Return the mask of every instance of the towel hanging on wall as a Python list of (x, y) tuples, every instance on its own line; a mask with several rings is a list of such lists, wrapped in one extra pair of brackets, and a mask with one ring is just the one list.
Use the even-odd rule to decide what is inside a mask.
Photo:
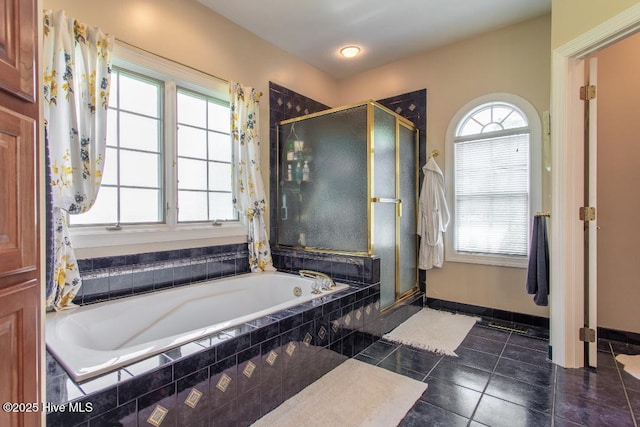
[(543, 307), (548, 305), (549, 285), (549, 257), (546, 218), (549, 214), (537, 214), (534, 218), (527, 276), (526, 289), (529, 294), (534, 294), (534, 303)]
[(419, 200), (419, 211), (417, 229), (417, 233), (421, 237), (420, 244), (418, 269), (426, 270), (436, 267), (442, 267), (444, 259), (444, 247), (442, 234), (447, 229), (450, 217), (445, 195), (443, 174), (432, 156), (423, 168), (424, 178)]

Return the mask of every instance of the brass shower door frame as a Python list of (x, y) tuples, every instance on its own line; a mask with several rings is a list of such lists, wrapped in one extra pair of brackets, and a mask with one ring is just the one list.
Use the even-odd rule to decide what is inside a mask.
[[(416, 256), (414, 262), (416, 266), (416, 273), (412, 287), (406, 291), (402, 292), (401, 287), (401, 245), (400, 241), (401, 231), (401, 221), (403, 209), (400, 186), (400, 159), (401, 155), (400, 136), (400, 130), (402, 126), (414, 133), (414, 150), (415, 190), (414, 199), (415, 201), (414, 212), (417, 228), (418, 206), (419, 172), (419, 133), (417, 128), (413, 123), (389, 109), (377, 103), (371, 102), (369, 109), (369, 118), (368, 123), (373, 123), (374, 107), (380, 108), (392, 114), (395, 118), (395, 194), (395, 198), (387, 202), (396, 203), (395, 230), (396, 241), (395, 250), (395, 302), (386, 307), (382, 308), (382, 312), (388, 311), (396, 306), (403, 301), (413, 296), (419, 292), (419, 275), (417, 267), (417, 239), (414, 244), (416, 248)], [(373, 174), (375, 169), (374, 162), (374, 130), (372, 126), (369, 130), (369, 141), (370, 162), (368, 183), (373, 183)], [(372, 190), (370, 187), (368, 192), (371, 196), (369, 207), (371, 214), (370, 228), (371, 238), (370, 242), (373, 242), (375, 230), (373, 228), (373, 204), (382, 201), (377, 197), (373, 197)], [(371, 246), (371, 254), (376, 249)]]
[[(403, 126), (410, 130), (414, 133), (414, 167), (415, 175), (414, 214), (416, 230), (417, 230), (419, 195), (419, 131), (413, 123), (409, 122), (409, 125), (400, 121), (396, 120), (396, 194), (400, 197), (400, 154), (401, 150), (400, 145), (400, 127)], [(399, 206), (400, 211), (396, 218), (396, 236), (398, 236), (396, 252), (396, 304), (404, 300), (409, 298), (419, 292), (419, 272), (417, 267), (418, 263), (418, 256), (417, 238), (414, 239), (415, 251), (416, 256), (414, 262), (416, 266), (416, 273), (412, 288), (404, 292), (401, 291), (400, 270), (400, 252), (401, 246), (399, 241), (402, 212), (402, 205)]]
[[(415, 196), (415, 216), (417, 220), (419, 173), (419, 136), (418, 129), (412, 122), (386, 107), (372, 100), (368, 100), (294, 118), (281, 121), (277, 123), (276, 139), (277, 143), (276, 156), (276, 175), (277, 179), (276, 192), (276, 202), (279, 206), (281, 198), (280, 179), (285, 171), (282, 170), (281, 145), (279, 128), (284, 125), (292, 124), (317, 117), (365, 106), (367, 107), (367, 192), (368, 196), (367, 211), (367, 251), (344, 251), (310, 246), (290, 245), (277, 245), (314, 252), (318, 252), (360, 256), (365, 255), (371, 256), (376, 252), (373, 243), (375, 231), (373, 227), (373, 203), (377, 202), (373, 195), (374, 151), (374, 114), (375, 108), (379, 108), (392, 116), (395, 120), (395, 166), (396, 200), (400, 195), (400, 131), (401, 127), (408, 129), (414, 133), (414, 137), (416, 189)], [(401, 293), (400, 284), (400, 224), (403, 204), (399, 201), (396, 205), (395, 228), (396, 241), (395, 254), (395, 302), (382, 310), (387, 310), (403, 300), (419, 292), (418, 283), (417, 256), (415, 260), (416, 268), (415, 282), (412, 288)]]

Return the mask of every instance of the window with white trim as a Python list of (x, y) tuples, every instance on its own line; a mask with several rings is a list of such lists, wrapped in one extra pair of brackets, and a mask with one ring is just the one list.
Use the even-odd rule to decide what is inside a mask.
[[(215, 244), (213, 239), (224, 238), (226, 243), (246, 239), (246, 229), (232, 203), (231, 168), (233, 157), (230, 135), (230, 111), (228, 83), (181, 65), (126, 46), (115, 45), (107, 126), (107, 145), (102, 185), (95, 204), (87, 213), (69, 216), (74, 247), (92, 249), (92, 253), (99, 253), (106, 247), (127, 247), (174, 241), (176, 247), (196, 244), (195, 240), (206, 240), (207, 245)], [(117, 248), (104, 252), (119, 253)]]
[(163, 130), (163, 98), (164, 82), (121, 69), (115, 68), (112, 71), (107, 123), (107, 143), (102, 181), (98, 196), (93, 207), (85, 213), (78, 215), (70, 215), (69, 221), (73, 225), (108, 225), (154, 223), (164, 223), (164, 210)]
[(232, 150), (230, 135), (230, 110), (229, 105), (213, 98), (178, 88), (177, 93), (177, 113), (178, 201), (179, 207), (178, 222), (201, 221), (236, 220), (237, 215), (232, 202), (231, 174)]
[[(529, 233), (532, 213), (540, 201), (539, 157), (540, 137), (538, 116), (534, 109), (527, 113), (515, 103), (497, 99), (484, 98), (458, 113), (452, 128), (449, 171), (451, 183), (449, 199), (452, 203), (452, 229), (449, 238), (448, 260), (456, 261), (512, 266), (526, 266), (529, 243)], [(511, 101), (522, 99), (515, 97)]]

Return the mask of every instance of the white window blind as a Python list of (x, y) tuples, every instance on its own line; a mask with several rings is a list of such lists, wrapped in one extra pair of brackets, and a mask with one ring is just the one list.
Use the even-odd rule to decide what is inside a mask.
[(529, 228), (529, 195), (530, 181), (529, 150), (530, 136), (528, 128), (501, 129), (493, 123), (491, 127), (484, 126), (486, 133), (459, 135), (454, 144), (455, 176), (455, 250), (459, 253), (516, 256), (527, 256)]

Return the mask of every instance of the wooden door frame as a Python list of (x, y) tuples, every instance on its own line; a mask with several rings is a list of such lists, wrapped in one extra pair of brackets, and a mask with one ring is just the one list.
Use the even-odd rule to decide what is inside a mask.
[(584, 177), (584, 112), (582, 102), (579, 98), (579, 88), (584, 82), (584, 57), (608, 46), (640, 30), (640, 3), (597, 26), (573, 40), (552, 51), (551, 100), (552, 173), (551, 182), (552, 199), (551, 204), (550, 250), (551, 254), (550, 279), (550, 342), (553, 362), (567, 368), (576, 368), (584, 366), (584, 345), (579, 339), (579, 329), (584, 323), (584, 261), (583, 224), (578, 218), (578, 208), (583, 205)]

